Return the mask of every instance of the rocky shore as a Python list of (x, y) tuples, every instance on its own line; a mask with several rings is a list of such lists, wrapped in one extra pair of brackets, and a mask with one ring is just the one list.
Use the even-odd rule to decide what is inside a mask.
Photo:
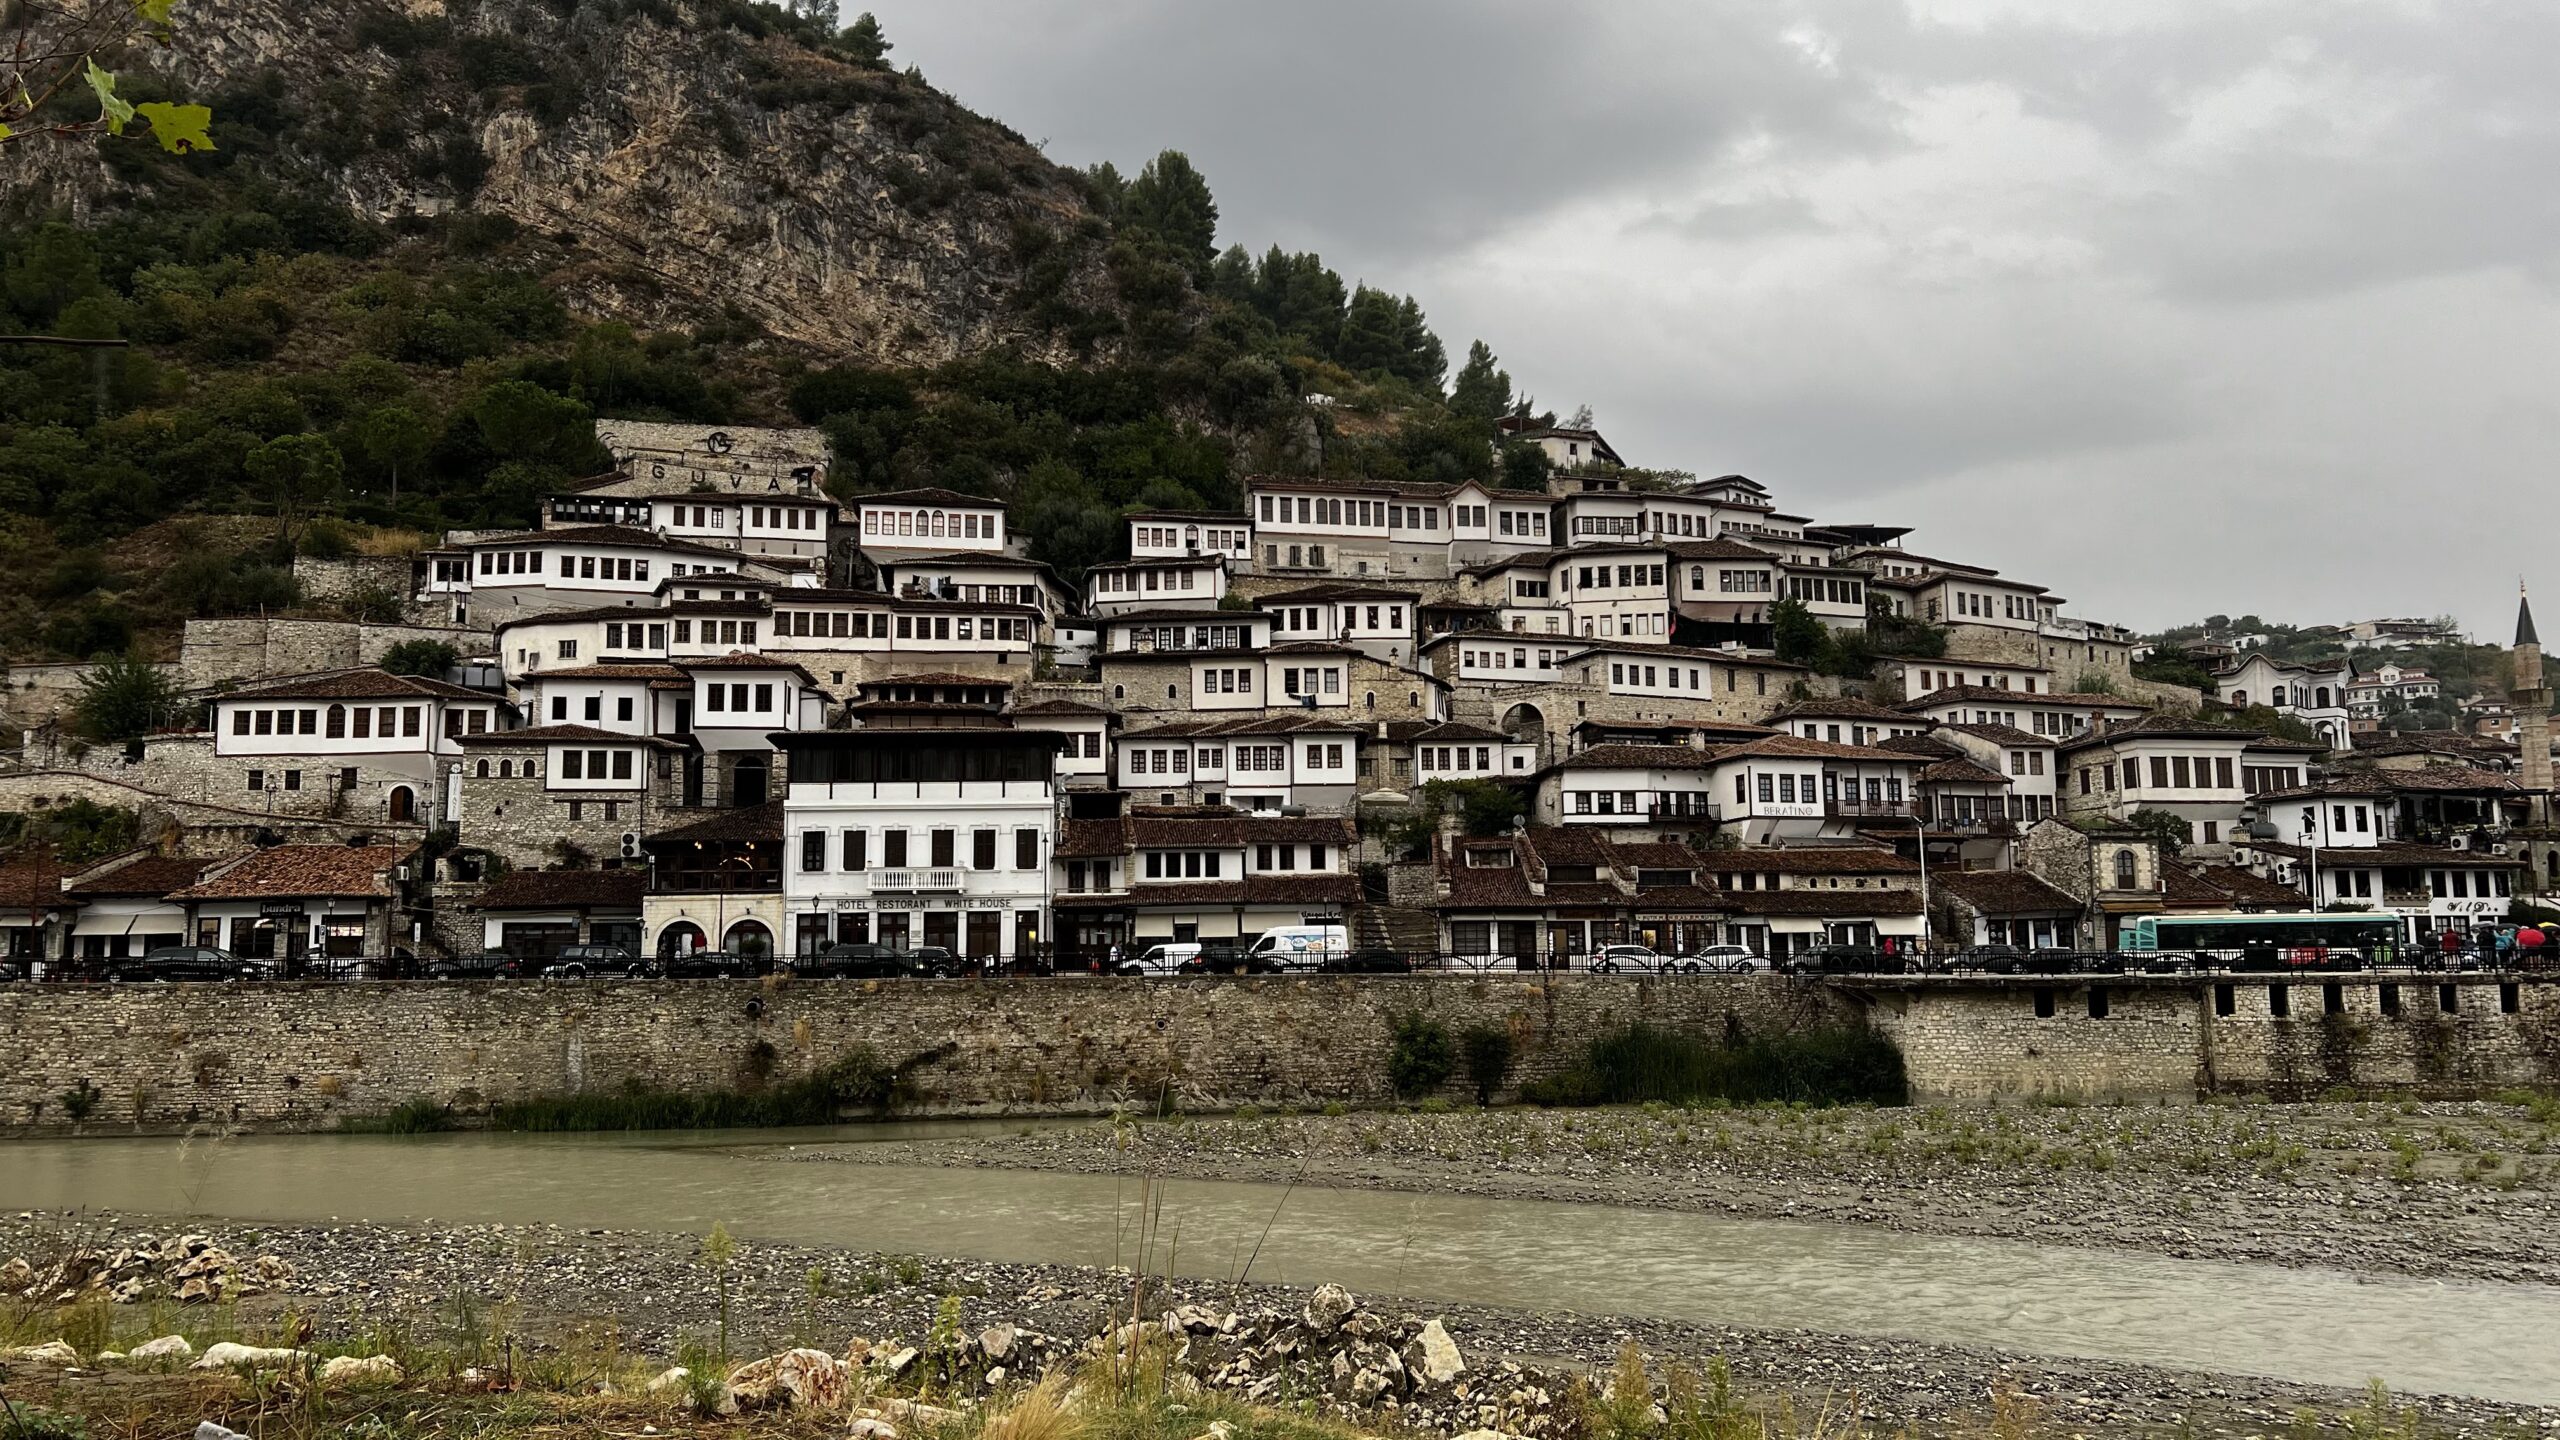
[[(1662, 1375), (1675, 1364), (1698, 1376), (1723, 1372), (1756, 1400), (1918, 1433), (2083, 1434), (2137, 1429), (2232, 1437), (2283, 1434), (2306, 1412), (2339, 1418), (2367, 1403), (2353, 1392), (2133, 1365), (2037, 1358), (1908, 1341), (1460, 1307), (1363, 1306), (1339, 1292), (1133, 1276), (1123, 1271), (886, 1256), (659, 1234), (464, 1225), (441, 1227), (203, 1225), (202, 1244), (229, 1254), (275, 1256), (272, 1287), (247, 1299), (177, 1307), (164, 1299), (113, 1308), (127, 1328), (193, 1330), (200, 1345), (272, 1323), (355, 1336), (434, 1335), (524, 1364), (569, 1346), (671, 1357), (726, 1328), (732, 1353), (751, 1357), (802, 1345), (867, 1360), (894, 1373), (941, 1355), (961, 1393), (1092, 1359), (1096, 1337), (1129, 1338), (1132, 1319), (1164, 1339), (1174, 1363), (1211, 1390), (1269, 1404), (1307, 1404), (1366, 1423), (1444, 1433), (1569, 1434), (1576, 1377), (1605, 1375), (1632, 1341)], [(0, 1254), (24, 1257), (38, 1274), (73, 1252), (135, 1249), (145, 1231), (164, 1247), (173, 1229), (135, 1217), (23, 1214), (0, 1218)], [(2560, 1430), (2560, 1411), (2422, 1396), (2408, 1401), (2416, 1418), (2449, 1434)]]
[(1144, 1174), (1602, 1203), (2139, 1251), (2167, 1256), (2376, 1271), (2430, 1278), (2560, 1282), (2560, 1103), (2520, 1096), (2515, 1103), (2350, 1102), (2297, 1105), (2054, 1108), (1510, 1110), (1288, 1115), (1108, 1122), (963, 1139), (795, 1148), (788, 1159)]

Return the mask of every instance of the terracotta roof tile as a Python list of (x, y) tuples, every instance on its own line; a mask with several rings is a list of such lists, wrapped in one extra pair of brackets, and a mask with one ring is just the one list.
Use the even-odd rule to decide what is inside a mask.
[(169, 898), (199, 900), (316, 897), (379, 897), (391, 894), (388, 871), (415, 853), (417, 847), (398, 845), (348, 846), (289, 844), (253, 851), (234, 865), (194, 885), (170, 892)]
[(1826, 846), (1822, 847), (1713, 849), (1698, 853), (1699, 868), (1710, 873), (1776, 873), (1836, 875), (1917, 873), (1919, 864), (1893, 850), (1871, 846)]
[(505, 705), (504, 698), (491, 692), (474, 690), (442, 681), (420, 677), (392, 675), (378, 669), (358, 669), (311, 675), (222, 693), (212, 697), (218, 701), (285, 699), (322, 699), (433, 698), (475, 700)]
[(1986, 915), (2058, 912), (2077, 912), (2083, 907), (2074, 897), (2030, 873), (2018, 870), (1958, 871), (1940, 870), (1931, 875), (1931, 886), (1956, 896)]
[(610, 870), (518, 870), (489, 885), (470, 904), (481, 910), (593, 908), (637, 909), (649, 885), (650, 872), (642, 867)]

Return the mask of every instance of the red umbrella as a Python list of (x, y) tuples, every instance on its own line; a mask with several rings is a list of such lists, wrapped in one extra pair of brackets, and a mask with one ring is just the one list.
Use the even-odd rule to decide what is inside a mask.
[(2539, 948), (2546, 943), (2545, 932), (2538, 928), (2529, 926), (2516, 932), (2515, 943), (2518, 948)]

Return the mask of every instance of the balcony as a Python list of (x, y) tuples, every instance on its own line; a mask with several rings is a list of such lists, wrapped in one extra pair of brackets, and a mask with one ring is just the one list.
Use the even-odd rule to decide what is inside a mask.
[(1915, 802), (1882, 800), (1874, 801), (1842, 797), (1826, 801), (1824, 807), (1825, 816), (1832, 818), (1884, 818), (1907, 821), (1920, 814)]
[(928, 869), (924, 870), (888, 870), (873, 872), (872, 889), (875, 894), (923, 894), (958, 893), (962, 888), (963, 872), (957, 869)]

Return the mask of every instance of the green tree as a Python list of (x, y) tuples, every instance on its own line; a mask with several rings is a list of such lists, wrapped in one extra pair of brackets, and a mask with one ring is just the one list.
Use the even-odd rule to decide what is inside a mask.
[(334, 507), (343, 492), (344, 462), (340, 452), (324, 437), (311, 434), (290, 434), (268, 441), (247, 454), (245, 470), (277, 519), (278, 545), (289, 553), (301, 526), (313, 515)]
[(355, 441), (369, 463), (389, 472), (391, 500), (397, 502), (401, 471), (414, 468), (426, 458), (435, 434), (428, 422), (406, 405), (384, 405), (369, 411), (355, 424)]
[[(837, 37), (836, 47), (861, 63), (880, 68), (886, 68), (886, 56), (894, 46), (886, 37), (879, 22), (872, 13), (865, 11)], [(830, 3), (830, 16), (834, 10)]]
[(2175, 857), (2182, 853), (2192, 834), (2186, 818), (2171, 811), (2150, 807), (2135, 809), (2127, 818), (2127, 823), (2141, 832), (2154, 843), (2163, 857)]
[(1790, 597), (1777, 600), (1771, 611), (1776, 657), (1788, 663), (1811, 666), (1819, 662), (1829, 642), (1827, 627), (1799, 600)]
[(1214, 256), (1218, 210), (1206, 181), (1182, 151), (1165, 150), (1146, 165), (1136, 180), (1130, 183), (1117, 213), (1121, 226), (1153, 236), (1171, 250), (1195, 279), (1205, 279)]
[(459, 663), (459, 655), (455, 647), (445, 642), (422, 639), (413, 639), (400, 642), (388, 648), (379, 662), (379, 668), (389, 674), (442, 679)]
[(1448, 408), (1458, 415), (1491, 423), (1507, 415), (1512, 405), (1510, 377), (1496, 365), (1496, 356), (1481, 339), (1471, 342), (1467, 360), (1452, 380)]
[(70, 711), (73, 731), (98, 742), (119, 742), (138, 738), (160, 727), (178, 724), (188, 706), (175, 681), (159, 667), (130, 651), (100, 658), (79, 681), (80, 691)]

